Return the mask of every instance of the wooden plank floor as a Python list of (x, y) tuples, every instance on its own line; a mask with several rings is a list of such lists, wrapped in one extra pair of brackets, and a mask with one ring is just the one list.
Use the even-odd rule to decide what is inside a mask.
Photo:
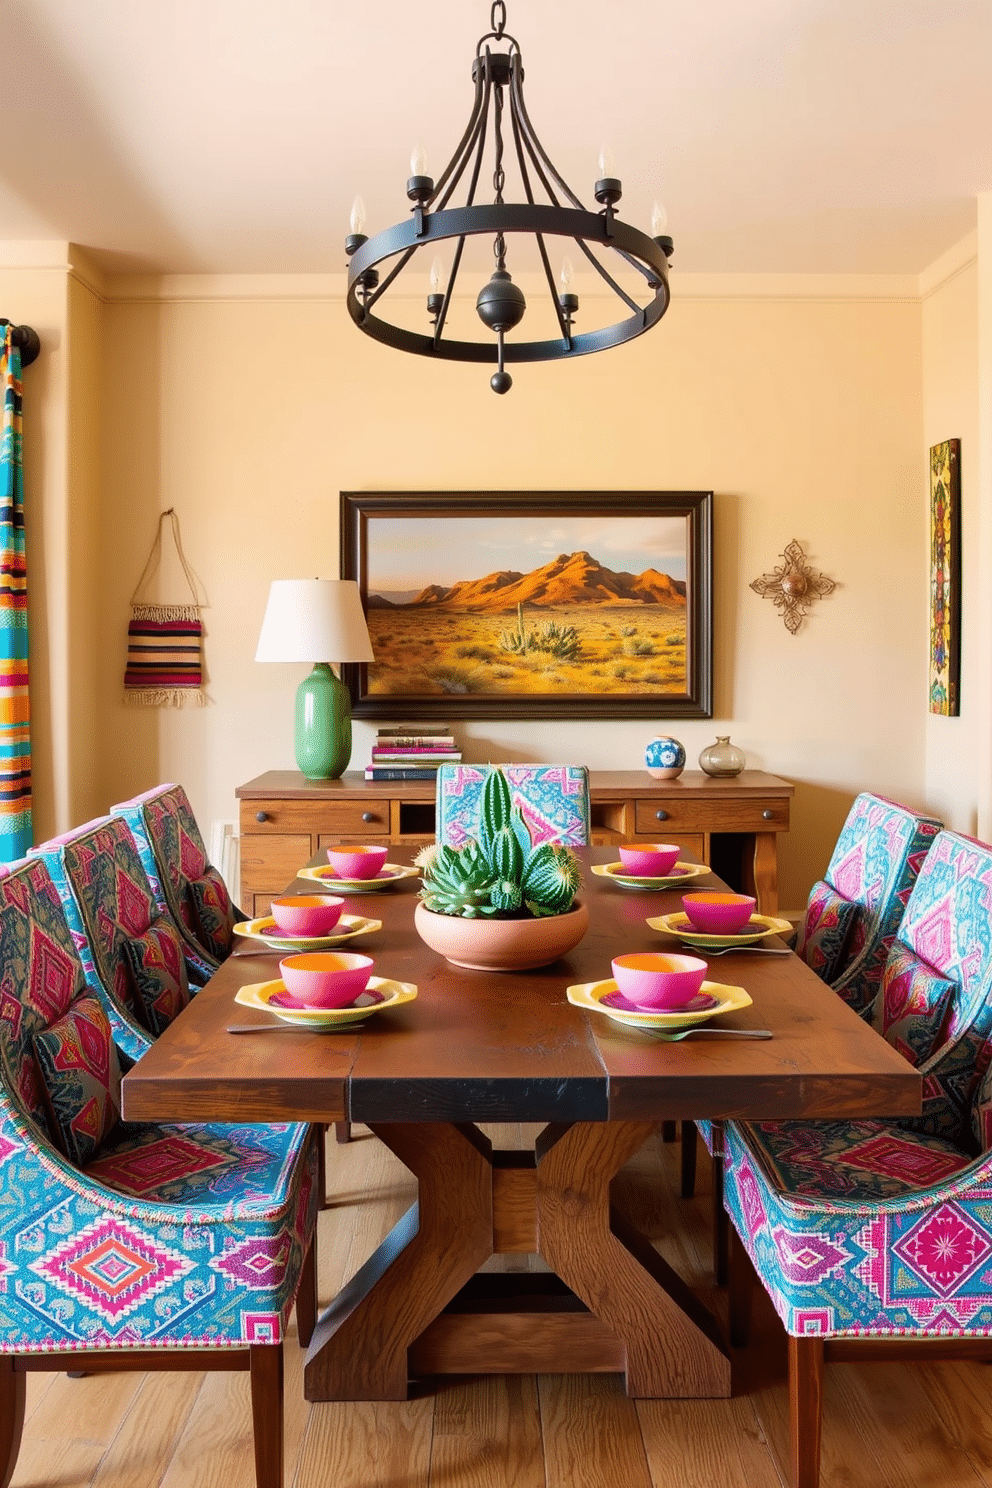
[[(759, 1292), (753, 1337), (742, 1373), (748, 1392), (728, 1401), (628, 1401), (617, 1375), (424, 1380), (408, 1402), (305, 1404), (302, 1393), (302, 1353), (291, 1338), (286, 1351), (286, 1488), (589, 1488), (780, 1488), (788, 1444), (784, 1338), (775, 1316)], [(70, 1381), (65, 1375), (28, 1374), (28, 1420), (12, 1488), (245, 1488), (253, 1483), (248, 1380), (246, 1374), (109, 1374)], [(822, 1488), (992, 1488), (992, 1370), (983, 1364), (828, 1366)], [(413, 1185), (404, 1168), (362, 1127), (349, 1146), (328, 1145), (328, 1172), (335, 1206), (320, 1218), (320, 1299), (325, 1303), (368, 1256), (412, 1199)], [(653, 1140), (618, 1179), (663, 1253), (708, 1299), (708, 1167), (702, 1151), (697, 1198), (689, 1205), (677, 1198), (678, 1146)], [(500, 1127), (499, 1144), (527, 1146), (533, 1132)], [(532, 1257), (501, 1257), (500, 1268), (533, 1268)]]

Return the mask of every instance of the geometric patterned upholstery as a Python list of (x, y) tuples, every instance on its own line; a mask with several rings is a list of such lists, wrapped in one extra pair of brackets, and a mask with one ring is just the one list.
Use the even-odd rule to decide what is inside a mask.
[(225, 883), (218, 870), (208, 864), (199, 878), (190, 881), (188, 890), (198, 931), (199, 942), (218, 960), (226, 959), (233, 946), (233, 928), (237, 918)]
[(157, 1037), (189, 1002), (189, 989), (180, 934), (169, 917), (159, 915), (143, 935), (127, 938), (123, 944), (123, 951), (137, 998), (141, 1006), (142, 1019), (153, 1037)]
[(839, 975), (843, 967), (846, 947), (861, 913), (859, 904), (845, 898), (821, 879), (813, 887), (810, 893), (803, 922), (795, 948), (797, 955), (827, 983)]
[(923, 1115), (915, 1118), (745, 1124), (726, 1123), (725, 1200), (731, 1219), (789, 1334), (848, 1337), (962, 1335), (992, 1336), (992, 1151), (987, 1150), (988, 1073), (992, 1056), (992, 849), (946, 830), (936, 837), (910, 895), (891, 956), (897, 978), (914, 964), (954, 989), (942, 1002), (938, 1047), (919, 1064), (924, 1082)]
[(200, 963), (200, 974), (190, 973), (201, 986), (233, 948), (232, 924), (246, 917), (233, 906), (221, 875), (208, 862), (203, 840), (184, 789), (176, 784), (162, 784), (110, 809), (112, 815), (123, 817), (130, 829), (147, 875), (163, 910), (167, 911), (180, 929), (187, 947), (187, 960)]
[[(579, 766), (505, 764), (500, 766), (509, 783), (512, 804), (520, 808), (534, 846), (547, 842), (573, 846), (587, 846), (590, 839), (590, 809), (588, 769)], [(480, 817), (482, 788), (488, 772), (488, 767), (450, 763), (440, 765), (437, 772), (436, 799), (436, 839), (439, 844), (460, 847), (468, 838), (476, 836)]]
[(91, 1350), (234, 1348), (282, 1342), (305, 1258), (313, 1240), (317, 1193), (317, 1156), (312, 1129), (302, 1124), (116, 1125), (93, 1158), (81, 1167), (68, 1161), (49, 1136), (35, 1055), (38, 1038), (63, 1016), (82, 974), (59, 898), (42, 858), (28, 858), (0, 880), (0, 1239), (0, 1355)]
[[(188, 982), (184, 963), (160, 968), (157, 988), (150, 985), (151, 969), (135, 971), (152, 927), (164, 923), (126, 822), (108, 815), (31, 850), (45, 862), (56, 888), (88, 983), (104, 1002), (116, 1036), (132, 1060), (140, 1057), (147, 1046), (149, 1033), (156, 1036), (188, 999)], [(152, 931), (162, 961), (162, 948), (157, 935)]]
[(108, 1019), (101, 1003), (88, 991), (74, 999), (65, 1014), (33, 1037), (33, 1048), (49, 1105), (50, 1129), (56, 1143), (74, 1165), (82, 1166), (93, 1158), (120, 1118), (120, 1069)]
[[(856, 798), (839, 835), (825, 875), (825, 883), (839, 898), (857, 906), (837, 963), (828, 972), (816, 964), (816, 957), (798, 952), (856, 1011), (863, 1011), (875, 997), (891, 945), (923, 860), (942, 823), (932, 816), (915, 813), (898, 804), (866, 792)], [(810, 910), (815, 917), (819, 907), (816, 897), (818, 885), (811, 896)]]
[(878, 993), (868, 1013), (871, 1024), (910, 1063), (918, 1067), (927, 1060), (937, 1044), (956, 989), (956, 983), (939, 975), (911, 949), (897, 940), (892, 946)]

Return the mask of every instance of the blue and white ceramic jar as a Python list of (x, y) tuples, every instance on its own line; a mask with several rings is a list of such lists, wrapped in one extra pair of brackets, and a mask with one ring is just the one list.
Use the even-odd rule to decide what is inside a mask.
[(676, 739), (666, 736), (655, 736), (645, 748), (645, 765), (648, 772), (654, 779), (665, 780), (675, 779), (681, 774), (686, 762), (686, 753), (682, 744)]

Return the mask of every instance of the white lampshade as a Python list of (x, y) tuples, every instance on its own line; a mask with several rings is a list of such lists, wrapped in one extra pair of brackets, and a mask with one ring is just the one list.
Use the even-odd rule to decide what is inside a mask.
[(372, 662), (374, 658), (357, 583), (353, 580), (313, 579), (286, 579), (272, 581), (259, 637), (255, 660), (261, 662), (308, 662), (313, 663)]

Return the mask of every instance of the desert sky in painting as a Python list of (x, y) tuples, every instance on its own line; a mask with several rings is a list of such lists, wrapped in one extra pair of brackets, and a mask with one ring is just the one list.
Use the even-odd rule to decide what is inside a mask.
[(637, 574), (651, 567), (684, 582), (686, 575), (687, 521), (682, 517), (643, 517), (554, 516), (529, 517), (495, 515), (491, 518), (445, 514), (434, 519), (372, 518), (369, 523), (368, 592), (399, 602), (409, 601), (430, 584), (448, 586), (508, 569), (525, 573), (541, 567), (559, 555), (585, 551), (609, 569)]

